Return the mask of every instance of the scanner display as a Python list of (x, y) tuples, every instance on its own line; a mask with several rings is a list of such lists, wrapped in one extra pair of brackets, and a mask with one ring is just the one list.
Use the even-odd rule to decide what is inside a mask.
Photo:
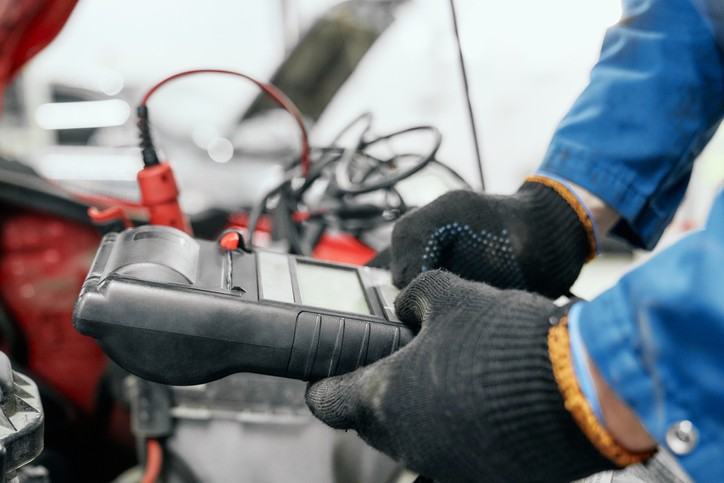
[(309, 306), (366, 315), (372, 315), (370, 307), (356, 270), (319, 264), (312, 262), (299, 260), (296, 264), (296, 272), (301, 295), (301, 304)]

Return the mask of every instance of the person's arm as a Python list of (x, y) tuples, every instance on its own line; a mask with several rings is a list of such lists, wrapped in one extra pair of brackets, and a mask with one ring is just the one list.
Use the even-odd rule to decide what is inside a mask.
[(620, 215), (614, 209), (597, 196), (585, 189), (573, 183), (570, 183), (571, 189), (589, 214), (599, 235), (607, 233), (620, 221)]
[(581, 303), (577, 311), (583, 341), (590, 357), (606, 384), (635, 414), (653, 438), (670, 449), (696, 481), (714, 481), (724, 476), (724, 319), (724, 194), (719, 193), (705, 229), (689, 235), (625, 276), (613, 287), (590, 302)]
[(639, 246), (652, 248), (671, 219), (682, 198), (690, 177), (693, 161), (714, 133), (724, 113), (724, 64), (721, 48), (712, 29), (712, 22), (724, 22), (724, 18), (706, 18), (706, 10), (694, 8), (690, 0), (624, 0), (622, 20), (607, 32), (599, 61), (592, 71), (590, 83), (557, 128), (540, 169), (541, 174), (565, 179), (597, 195), (622, 217), (612, 231)]
[[(724, 113), (724, 63), (711, 26), (706, 10), (694, 8), (689, 0), (624, 0), (624, 18), (607, 33), (600, 59), (591, 74), (591, 82), (558, 127), (538, 175), (528, 179), (517, 193), (511, 196), (478, 195), (468, 192), (453, 192), (402, 218), (394, 227), (389, 258), (395, 284), (403, 287), (421, 272), (439, 267), (469, 279), (485, 282), (501, 288), (519, 288), (551, 296), (564, 295), (576, 279), (583, 264), (596, 254), (596, 236), (611, 229), (636, 245), (652, 248), (670, 221), (688, 183), (693, 160), (710, 138)], [(612, 210), (613, 216), (600, 217), (597, 229), (586, 210), (569, 185), (574, 185), (603, 199), (600, 208)], [(595, 219), (599, 205), (589, 205)]]
[(617, 396), (605, 381), (593, 362), (589, 360), (592, 378), (595, 386), (603, 416), (603, 424), (610, 432), (615, 440), (623, 447), (631, 451), (640, 452), (650, 450), (656, 446), (656, 442), (648, 432), (631, 408)]

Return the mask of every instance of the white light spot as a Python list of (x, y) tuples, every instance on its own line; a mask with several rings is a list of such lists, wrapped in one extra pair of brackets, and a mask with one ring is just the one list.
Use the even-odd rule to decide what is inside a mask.
[(121, 92), (124, 86), (124, 76), (119, 72), (111, 70), (107, 70), (98, 74), (97, 81), (97, 86), (100, 91), (109, 96), (114, 96)]
[(116, 99), (99, 101), (50, 103), (39, 105), (35, 112), (35, 120), (41, 128), (52, 130), (87, 128), (117, 126), (124, 124), (130, 115), (130, 107), (126, 102)]
[(221, 137), (217, 137), (208, 144), (207, 151), (210, 158), (218, 163), (226, 163), (233, 157), (234, 151), (234, 147), (229, 139)]
[(199, 124), (195, 126), (192, 131), (192, 137), (193, 141), (198, 147), (202, 149), (206, 149), (212, 141), (219, 137), (219, 133), (217, 128), (210, 124), (207, 123), (203, 124)]

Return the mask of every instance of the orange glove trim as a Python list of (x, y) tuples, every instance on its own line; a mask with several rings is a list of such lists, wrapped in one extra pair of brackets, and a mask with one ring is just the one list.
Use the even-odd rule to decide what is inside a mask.
[(610, 432), (601, 425), (583, 394), (576, 379), (571, 358), (567, 318), (565, 316), (558, 324), (550, 329), (548, 337), (549, 354), (552, 364), (554, 376), (564, 399), (565, 408), (569, 411), (584, 434), (603, 455), (617, 465), (622, 467), (643, 462), (647, 460), (654, 454), (656, 450), (638, 453), (627, 450), (616, 442)]
[(545, 185), (558, 193), (573, 209), (584, 227), (589, 245), (590, 250), (585, 262), (592, 260), (597, 254), (596, 240), (595, 236), (593, 223), (585, 209), (581, 204), (577, 197), (564, 185), (552, 179), (542, 176), (534, 175), (526, 178), (525, 182), (533, 182)]

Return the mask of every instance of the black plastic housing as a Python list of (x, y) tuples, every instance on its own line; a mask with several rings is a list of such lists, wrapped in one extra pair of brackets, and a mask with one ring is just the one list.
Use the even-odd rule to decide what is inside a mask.
[[(413, 332), (395, 318), (388, 290), (389, 274), (379, 269), (332, 264), (286, 255), (292, 282), (293, 301), (283, 302), (265, 299), (260, 281), (259, 254), (224, 250), (217, 243), (195, 239), (176, 229), (157, 226), (146, 226), (105, 235), (74, 308), (73, 324), (80, 333), (94, 337), (104, 352), (125, 369), (143, 378), (164, 384), (188, 385), (205, 383), (235, 372), (250, 372), (306, 380), (313, 380), (348, 372), (391, 354), (413, 338)], [(299, 262), (355, 272), (361, 284), (370, 314), (365, 315), (302, 305), (295, 270)]]

